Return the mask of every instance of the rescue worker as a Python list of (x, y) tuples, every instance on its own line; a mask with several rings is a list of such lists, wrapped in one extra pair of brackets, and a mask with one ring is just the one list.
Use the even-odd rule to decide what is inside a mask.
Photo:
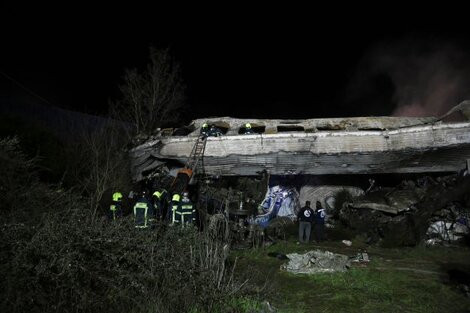
[(319, 243), (324, 240), (325, 240), (325, 218), (326, 214), (325, 210), (322, 206), (320, 201), (316, 201), (315, 219), (314, 230), (317, 243)]
[(152, 194), (153, 203), (155, 218), (158, 220), (163, 220), (165, 217), (165, 205), (166, 203), (167, 193), (165, 189), (158, 189)]
[(149, 216), (152, 212), (151, 207), (147, 198), (147, 194), (146, 191), (143, 191), (140, 197), (137, 201), (135, 205), (133, 210), (135, 223), (135, 228), (143, 229), (148, 228), (149, 224)]
[[(311, 201), (306, 201), (305, 206), (299, 211), (297, 215), (299, 222), (299, 242), (297, 243), (309, 243), (311, 230), (311, 226), (313, 221), (314, 213), (313, 209), (310, 206)], [(305, 241), (304, 239), (305, 236)]]
[(112, 196), (112, 202), (110, 206), (109, 216), (111, 220), (116, 220), (117, 218), (122, 216), (122, 194), (119, 192), (115, 192)]
[(171, 208), (171, 214), (168, 214), (168, 216), (170, 220), (172, 225), (176, 222), (176, 213), (181, 197), (179, 194), (175, 193), (176, 194), (173, 194), (171, 203), (169, 207), (169, 212)]
[(244, 134), (254, 134), (254, 132), (250, 123), (246, 123), (245, 125)]
[(207, 137), (209, 134), (209, 127), (207, 123), (204, 123), (201, 128), (200, 134), (204, 136), (205, 137)]
[(183, 228), (185, 225), (194, 224), (195, 220), (195, 209), (190, 199), (189, 198), (189, 194), (186, 190), (183, 194), (183, 197), (178, 206), (176, 211), (175, 222), (181, 224)]
[(215, 124), (211, 124), (210, 130), (209, 131), (208, 136), (214, 137), (218, 137), (222, 135), (222, 134), (221, 130), (217, 127), (216, 128)]

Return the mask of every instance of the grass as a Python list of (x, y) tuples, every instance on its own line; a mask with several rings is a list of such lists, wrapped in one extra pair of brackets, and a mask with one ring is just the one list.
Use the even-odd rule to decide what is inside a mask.
[[(315, 291), (312, 296), (315, 307), (321, 307), (323, 312), (404, 312), (449, 312), (450, 307), (454, 307), (460, 296), (452, 291), (446, 286), (428, 277), (424, 278), (420, 275), (411, 274), (404, 272), (384, 271), (362, 268), (357, 268), (344, 273), (326, 275), (324, 274), (307, 277)], [(458, 308), (455, 312), (462, 312), (462, 308)], [(439, 295), (438, 300), (435, 295)]]
[[(222, 307), (220, 306), (212, 309), (211, 313), (245, 313), (264, 312), (262, 311), (266, 306), (266, 304), (259, 301), (255, 299), (248, 297), (238, 297), (234, 298)], [(193, 309), (188, 313), (204, 313), (207, 311), (201, 311), (197, 309)]]
[(285, 254), (296, 252), (301, 253), (315, 249), (326, 250), (351, 256), (357, 254), (357, 249), (366, 247), (358, 238), (353, 239), (353, 246), (347, 247), (339, 241), (329, 241), (321, 244), (297, 245), (295, 236), (268, 247), (242, 251), (233, 251), (231, 258), (237, 257), (237, 267), (239, 272), (248, 271), (251, 281), (260, 286), (267, 286), (264, 300), (271, 302), (278, 312), (285, 313), (322, 312), (417, 312), (470, 312), (470, 299), (452, 285), (445, 283), (446, 269), (451, 267), (468, 268), (470, 257), (470, 250), (465, 248), (426, 247), (420, 246), (413, 248), (389, 249), (374, 247), (367, 247), (371, 262), (364, 267), (353, 266), (348, 272), (310, 275), (291, 274), (280, 270), (280, 266), (286, 262), (267, 255), (270, 251)]

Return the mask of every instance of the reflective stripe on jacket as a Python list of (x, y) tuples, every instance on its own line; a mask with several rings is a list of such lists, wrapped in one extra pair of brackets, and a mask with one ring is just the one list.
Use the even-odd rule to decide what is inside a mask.
[(145, 202), (137, 202), (134, 207), (134, 211), (135, 225), (136, 228), (147, 228), (148, 220), (148, 212), (149, 208), (147, 203)]

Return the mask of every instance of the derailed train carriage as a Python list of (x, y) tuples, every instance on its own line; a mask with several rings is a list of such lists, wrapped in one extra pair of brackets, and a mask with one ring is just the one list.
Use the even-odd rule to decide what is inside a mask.
[[(469, 101), (464, 101), (442, 117), (367, 117), (275, 120), (255, 119), (242, 119), (227, 117), (196, 119), (187, 126), (176, 129), (162, 129), (131, 150), (133, 178), (138, 181), (154, 176), (164, 167), (169, 174), (176, 175), (177, 171), (184, 166), (190, 157), (196, 141), (200, 136), (201, 126), (205, 123), (216, 125), (224, 135), (206, 138), (204, 153), (195, 173), (215, 177), (258, 176), (262, 173), (277, 176), (310, 175), (334, 175), (377, 174), (442, 173), (457, 172), (468, 169), (470, 160), (470, 118)], [(282, 190), (283, 186), (277, 186), (278, 190), (274, 191), (270, 185), (263, 198), (258, 200), (256, 215), (251, 217), (251, 222), (265, 227), (273, 217), (285, 215), (293, 218), (300, 204), (305, 201), (304, 197), (291, 191)], [(447, 121), (444, 118), (457, 112), (463, 113), (457, 120)], [(244, 125), (249, 122), (255, 133), (244, 135)], [(326, 198), (318, 199), (326, 204)]]

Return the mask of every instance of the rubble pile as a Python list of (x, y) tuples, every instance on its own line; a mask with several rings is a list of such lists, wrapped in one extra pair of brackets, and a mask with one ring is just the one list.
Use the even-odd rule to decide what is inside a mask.
[[(212, 215), (220, 214), (226, 219), (235, 239), (257, 245), (275, 241), (275, 238), (286, 238), (286, 232), (295, 225), (297, 212), (307, 200), (313, 202), (320, 201), (326, 212), (325, 224), (327, 228), (339, 230), (336, 235), (347, 236), (339, 239), (351, 239), (356, 235), (365, 235), (367, 244), (379, 243), (382, 247), (413, 246), (423, 242), (430, 245), (466, 242), (468, 237), (470, 224), (470, 177), (467, 172), (443, 176), (406, 176), (393, 187), (380, 186), (373, 178), (368, 179), (370, 186), (362, 188), (350, 185), (314, 185), (310, 184), (270, 185), (269, 175), (260, 175), (256, 177), (221, 177), (199, 178), (196, 185), (192, 185), (194, 198), (197, 202), (200, 223), (205, 224)], [(170, 174), (151, 177), (158, 186), (168, 185)], [(346, 229), (345, 234), (340, 232)]]
[(199, 184), (199, 207), (204, 210), (209, 214), (222, 213), (227, 213), (234, 216), (248, 216), (257, 214), (257, 207), (263, 200), (266, 192), (267, 178), (263, 177), (259, 178), (254, 178), (240, 177), (240, 178), (229, 180), (208, 180)]
[(430, 177), (423, 177), (416, 180), (404, 180), (396, 188), (384, 188), (376, 187), (360, 197), (350, 202), (344, 203), (339, 215), (340, 222), (359, 233), (366, 233), (369, 243), (381, 242), (382, 246), (400, 246), (415, 245), (423, 241), (431, 244), (449, 242), (462, 241), (469, 232), (470, 200), (470, 176), (449, 175), (434, 179)]
[(430, 220), (430, 225), (426, 232), (427, 240), (425, 241), (427, 245), (444, 244), (457, 241), (462, 241), (469, 233), (470, 227), (469, 223), (470, 219), (470, 210), (462, 206), (461, 202), (449, 202), (445, 207), (439, 210), (435, 211)]

